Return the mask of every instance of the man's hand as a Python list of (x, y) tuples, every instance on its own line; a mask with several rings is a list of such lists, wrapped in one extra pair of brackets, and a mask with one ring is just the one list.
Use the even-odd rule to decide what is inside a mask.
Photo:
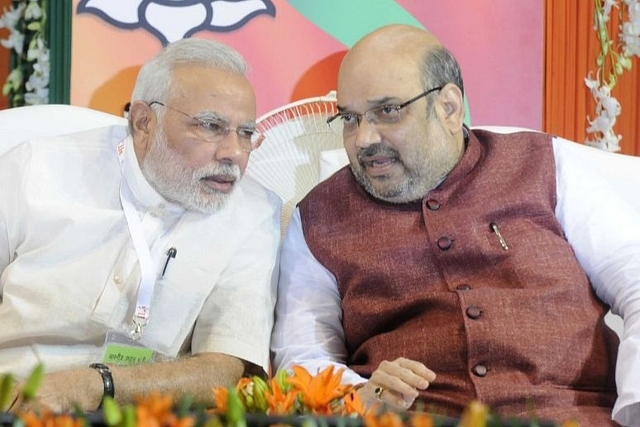
[(410, 407), (418, 396), (420, 390), (426, 389), (436, 378), (436, 374), (421, 363), (416, 361), (403, 358), (399, 358), (392, 361), (383, 361), (373, 373), (368, 381), (359, 391), (360, 396), (367, 405), (371, 405), (377, 402), (384, 403), (400, 409), (406, 409)]
[(44, 409), (48, 409), (54, 412), (66, 412), (71, 410), (74, 405), (86, 411), (96, 410), (102, 399), (103, 388), (101, 376), (96, 370), (89, 368), (80, 368), (66, 371), (50, 373), (43, 376), (41, 383), (32, 399), (27, 402), (22, 400), (22, 390), (25, 384), (18, 384), (15, 390), (16, 394), (15, 402), (11, 406), (11, 411), (28, 410), (40, 411)]
[[(19, 396), (10, 410), (14, 412), (18, 410), (39, 410), (48, 409), (54, 412), (66, 412), (71, 410), (74, 405), (79, 407), (86, 411), (96, 410), (102, 398), (103, 390), (103, 384), (99, 373), (95, 370), (88, 367), (52, 373), (45, 375), (32, 400), (24, 403)], [(20, 391), (24, 385), (20, 383), (16, 389), (16, 394), (21, 395)]]

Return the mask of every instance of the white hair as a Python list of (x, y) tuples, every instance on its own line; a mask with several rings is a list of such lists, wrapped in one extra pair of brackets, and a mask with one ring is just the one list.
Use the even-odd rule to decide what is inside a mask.
[(131, 98), (131, 102), (140, 100), (146, 102), (156, 101), (165, 102), (171, 88), (173, 69), (178, 66), (191, 65), (200, 65), (219, 69), (245, 76), (247, 72), (247, 65), (243, 57), (231, 47), (217, 41), (194, 38), (187, 38), (172, 43), (167, 46), (158, 54), (142, 66), (136, 81)]

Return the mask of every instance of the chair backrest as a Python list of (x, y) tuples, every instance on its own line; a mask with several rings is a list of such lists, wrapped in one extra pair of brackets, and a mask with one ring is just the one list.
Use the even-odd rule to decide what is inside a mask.
[(46, 104), (40, 105), (19, 107), (7, 109), (0, 111), (0, 155), (22, 142), (29, 139), (67, 134), (115, 124), (126, 124), (127, 120), (123, 117), (117, 116), (88, 108), (63, 104)]

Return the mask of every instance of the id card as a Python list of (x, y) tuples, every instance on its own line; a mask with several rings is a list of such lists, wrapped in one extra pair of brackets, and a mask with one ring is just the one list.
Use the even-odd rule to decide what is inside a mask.
[(106, 335), (104, 346), (104, 352), (103, 363), (114, 365), (135, 365), (152, 361), (154, 354), (153, 350), (145, 347), (137, 341), (134, 341), (125, 334), (114, 330), (109, 330)]

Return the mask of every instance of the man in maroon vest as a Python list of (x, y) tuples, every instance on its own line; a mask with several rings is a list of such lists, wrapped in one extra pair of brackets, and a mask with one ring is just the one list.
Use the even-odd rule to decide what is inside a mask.
[[(557, 421), (576, 419), (583, 426), (617, 425), (611, 418), (624, 425), (640, 425), (640, 241), (639, 212), (599, 179), (593, 165), (610, 154), (541, 133), (523, 132), (505, 135), (469, 129), (463, 125), (463, 84), (457, 62), (433, 35), (413, 27), (395, 25), (381, 28), (360, 40), (343, 59), (338, 78), (338, 113), (328, 123), (342, 134), (350, 164), (316, 187), (299, 205), (293, 216), (283, 248), (275, 328), (272, 343), (277, 368), (301, 365), (314, 372), (329, 365), (344, 367), (343, 381), (361, 385), (360, 394), (368, 402), (380, 401), (398, 408), (417, 408), (457, 417), (471, 400), (481, 400), (501, 415)], [(609, 307), (625, 318), (625, 336), (618, 355), (618, 338), (602, 321)], [(620, 364), (615, 378), (616, 356)]]

